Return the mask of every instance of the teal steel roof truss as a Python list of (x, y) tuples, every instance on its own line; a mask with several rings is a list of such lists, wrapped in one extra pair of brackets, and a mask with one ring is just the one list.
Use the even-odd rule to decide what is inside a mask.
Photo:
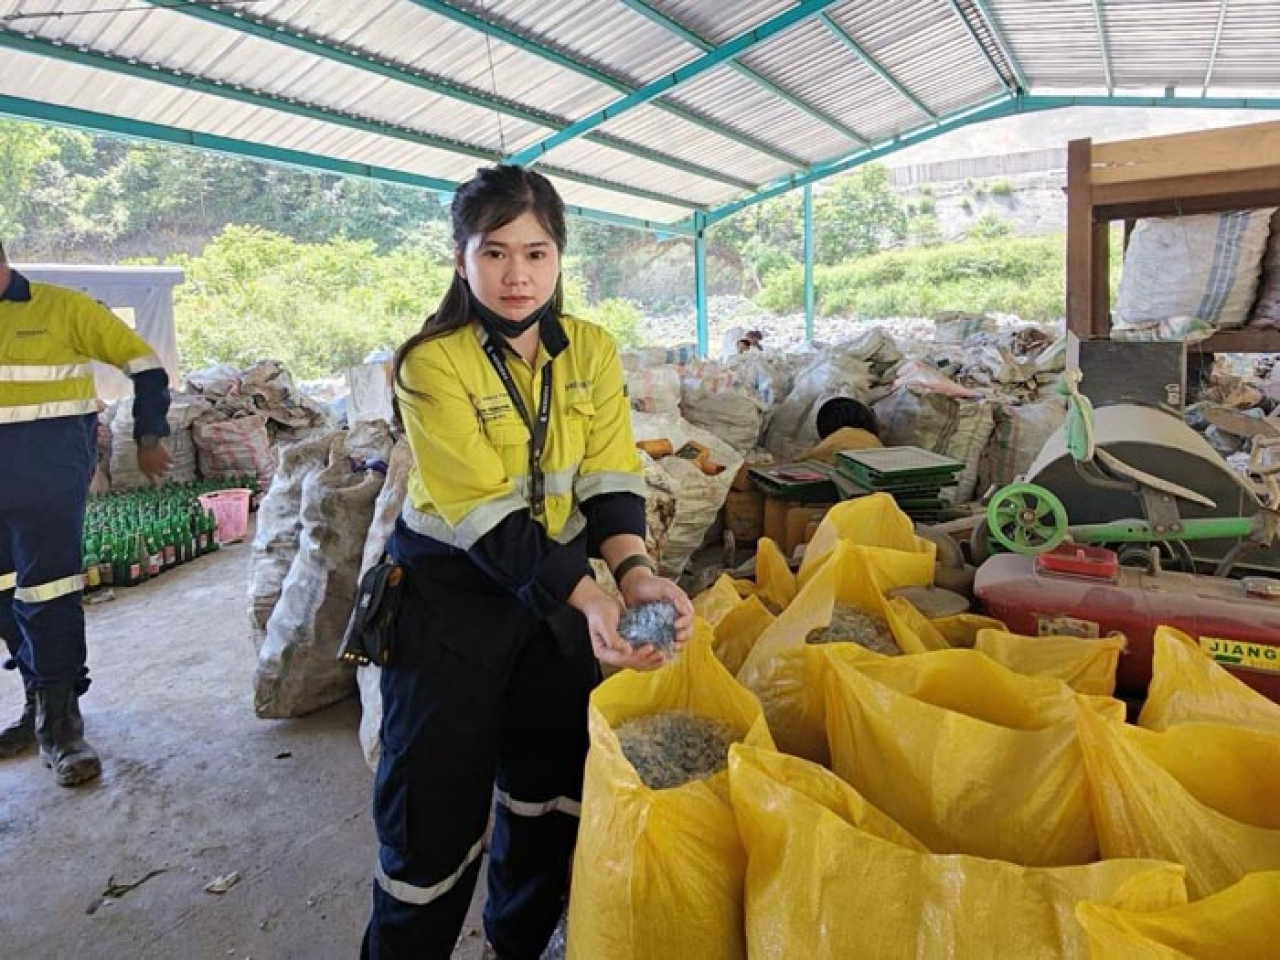
[[(152, 6), (190, 16), (212, 24), (285, 46), (419, 88), (444, 97), (555, 130), (568, 126), (570, 121), (556, 115), (508, 101), (485, 91), (471, 88), (354, 48), (338, 45), (289, 26), (250, 16), (248, 11), (232, 13), (222, 9), (196, 4), (173, 5), (172, 0), (138, 0)], [(596, 132), (585, 139), (699, 176), (742, 189), (751, 189), (754, 184), (711, 168), (684, 160), (611, 135)]]
[(832, 5), (839, 0), (804, 0), (793, 7), (738, 36), (670, 74), (643, 86), (612, 104), (576, 122), (538, 143), (512, 154), (509, 162), (525, 164), (536, 162), (549, 151), (637, 107), (648, 103), (670, 92), (680, 85), (722, 65)]
[[(448, 180), (240, 139), (209, 134), (168, 125), (158, 124), (32, 100), (0, 95), (0, 116), (42, 122), (151, 142), (194, 148), (246, 159), (279, 164), (345, 176), (352, 176), (436, 192), (445, 200), (456, 190), (457, 184)], [(657, 222), (566, 204), (567, 213), (632, 229), (681, 235), (692, 233), (691, 227), (682, 222), (673, 224)]]
[[(440, 0), (407, 0), (413, 4), (541, 58), (560, 67), (626, 94), (634, 92), (636, 88), (588, 64), (522, 36), (495, 23), (481, 19)], [(657, 102), (656, 107), (721, 136), (792, 166), (805, 167), (805, 161), (791, 153), (676, 104)]]
[[(728, 65), (731, 69), (815, 119), (836, 130), (849, 139), (868, 146), (870, 141), (863, 135), (838, 119), (806, 102), (802, 99), (738, 60), (731, 60)], [(697, 47), (705, 53), (714, 51), (716, 46), (654, 8), (642, 0), (619, 0), (627, 7), (678, 36), (686, 42)]]
[(854, 54), (881, 79), (910, 103), (932, 120), (938, 120), (938, 115), (901, 83), (852, 37), (849, 33), (836, 23), (825, 12), (818, 14), (818, 18), (832, 35)]
[[(207, 79), (155, 64), (143, 64), (134, 60), (84, 48), (68, 46), (0, 30), (0, 47), (6, 47), (78, 64), (93, 66), (123, 75), (159, 82), (176, 87), (334, 124), (365, 132), (474, 157), (493, 163), (502, 161), (501, 154), (458, 141), (300, 101), (280, 98), (236, 85)], [(543, 169), (550, 175), (648, 200), (694, 210), (705, 210), (705, 205), (606, 179), (548, 165)]]

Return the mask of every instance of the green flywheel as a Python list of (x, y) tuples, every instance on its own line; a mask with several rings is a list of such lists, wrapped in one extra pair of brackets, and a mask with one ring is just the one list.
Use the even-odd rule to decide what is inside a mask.
[(986, 515), (990, 537), (1006, 549), (1019, 554), (1030, 555), (1043, 553), (1053, 549), (1066, 538), (1068, 527), (1066, 510), (1060, 499), (1048, 489), (1035, 484), (1023, 483), (1009, 485), (996, 492), (988, 505)]

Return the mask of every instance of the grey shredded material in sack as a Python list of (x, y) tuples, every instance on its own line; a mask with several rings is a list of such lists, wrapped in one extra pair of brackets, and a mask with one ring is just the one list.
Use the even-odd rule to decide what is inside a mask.
[(848, 605), (837, 603), (834, 608), (831, 621), (827, 626), (813, 629), (806, 636), (805, 643), (810, 644), (824, 644), (844, 642), (851, 642), (877, 653), (893, 656), (901, 654), (888, 624), (882, 616)]
[(624, 611), (620, 619), (618, 630), (619, 635), (633, 647), (652, 645), (664, 653), (672, 650), (675, 637), (676, 606), (668, 601), (663, 600), (638, 606)]
[(624, 755), (636, 770), (643, 783), (651, 789), (666, 789), (680, 786), (697, 779), (707, 778), (727, 768), (729, 746), (741, 738), (727, 725), (708, 718), (681, 711), (670, 711), (644, 716), (620, 724), (615, 731)]

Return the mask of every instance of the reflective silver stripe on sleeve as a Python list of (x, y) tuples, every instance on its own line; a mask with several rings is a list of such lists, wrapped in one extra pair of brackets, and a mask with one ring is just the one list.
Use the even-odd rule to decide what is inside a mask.
[(402, 509), (402, 515), (407, 526), (415, 532), (432, 538), (464, 551), (470, 549), (478, 540), (511, 514), (527, 508), (527, 502), (517, 494), (511, 494), (497, 500), (486, 502), (474, 509), (456, 526), (452, 526), (440, 516), (419, 511), (406, 502)]
[(406, 501), (402, 508), (401, 515), (406, 525), (416, 533), (426, 536), (451, 546), (457, 546), (453, 529), (438, 515), (419, 511)]
[[(544, 493), (549, 496), (562, 496), (571, 494), (574, 490), (578, 466), (573, 466), (544, 474)], [(529, 476), (526, 472), (512, 476), (512, 480), (518, 492), (527, 503), (530, 492)]]
[(16, 572), (12, 572), (0, 575), (0, 592), (12, 590), (16, 588)]
[(163, 365), (158, 356), (153, 353), (137, 358), (126, 363), (119, 368), (128, 376), (133, 376), (139, 373), (149, 370), (162, 368)]
[(483, 839), (477, 840), (455, 872), (438, 883), (425, 887), (390, 878), (385, 874), (380, 862), (375, 865), (375, 880), (384, 892), (402, 903), (419, 906), (428, 904), (438, 899), (454, 888), (468, 868), (481, 854), (483, 843)]
[(578, 537), (586, 527), (587, 522), (585, 517), (576, 507), (566, 521), (559, 533), (552, 538), (560, 544), (568, 544)]
[(627, 472), (601, 471), (579, 476), (574, 485), (574, 493), (581, 502), (597, 495), (613, 493), (630, 493), (642, 497), (646, 496), (646, 486), (643, 476)]
[(13, 382), (53, 382), (79, 378), (88, 378), (91, 374), (90, 364), (64, 364), (62, 365), (10, 365), (0, 366), (0, 381)]
[(453, 528), (457, 544), (462, 550), (469, 550), (484, 536), (512, 514), (528, 508), (527, 502), (519, 494), (514, 493), (495, 500), (485, 502), (471, 511)]
[(79, 574), (74, 575), (31, 587), (17, 587), (14, 596), (15, 600), (31, 604), (36, 603), (44, 603), (75, 592), (82, 590), (84, 586), (83, 576)]
[(25, 422), (84, 414), (97, 413), (97, 400), (91, 399), (73, 400), (14, 406), (0, 406), (0, 424)]
[(522, 801), (511, 798), (505, 791), (495, 789), (495, 801), (515, 814), (524, 817), (538, 817), (557, 812), (580, 818), (581, 810), (580, 802), (564, 796), (541, 802)]

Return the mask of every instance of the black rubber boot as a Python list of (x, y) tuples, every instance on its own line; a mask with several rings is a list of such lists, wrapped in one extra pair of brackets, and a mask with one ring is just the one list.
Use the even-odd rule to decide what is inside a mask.
[(18, 720), (4, 730), (0, 730), (0, 760), (16, 757), (34, 745), (36, 741), (35, 731), (36, 723), (36, 701), (34, 691), (26, 688), (24, 708)]
[(41, 757), (47, 767), (53, 769), (57, 782), (62, 786), (75, 786), (97, 777), (101, 772), (101, 764), (97, 754), (83, 738), (84, 727), (78, 704), (78, 696), (72, 685), (66, 684), (36, 690), (36, 731)]

